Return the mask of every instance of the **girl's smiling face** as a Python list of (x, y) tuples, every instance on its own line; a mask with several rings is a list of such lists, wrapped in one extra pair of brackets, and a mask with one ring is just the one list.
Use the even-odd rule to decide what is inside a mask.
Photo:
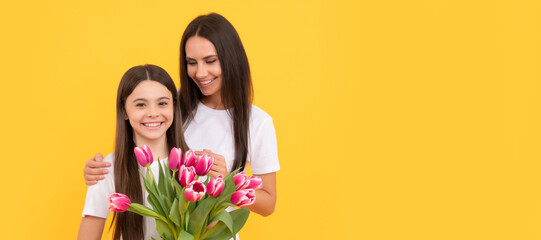
[(144, 80), (138, 84), (131, 94), (125, 99), (125, 119), (129, 121), (134, 131), (134, 140), (137, 145), (142, 145), (166, 137), (166, 132), (173, 122), (174, 110), (173, 97), (171, 93), (165, 86), (158, 82), (150, 80)]
[(202, 93), (206, 97), (211, 97), (215, 99), (220, 99), (220, 91), (222, 84), (222, 72), (220, 63), (216, 49), (212, 42), (205, 38), (198, 36), (194, 36), (189, 38), (186, 42), (185, 48), (187, 65), (187, 74), (197, 85)]

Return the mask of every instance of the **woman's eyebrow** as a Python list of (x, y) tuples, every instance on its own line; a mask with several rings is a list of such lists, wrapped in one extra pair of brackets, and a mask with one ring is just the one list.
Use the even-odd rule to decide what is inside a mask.
[[(209, 55), (202, 58), (205, 59), (205, 60), (209, 58), (216, 57), (218, 56), (216, 55)], [(194, 60), (195, 62), (196, 59), (190, 57), (186, 57), (186, 60)]]
[(208, 59), (209, 58), (216, 57), (216, 55), (209, 55), (203, 58), (204, 59)]

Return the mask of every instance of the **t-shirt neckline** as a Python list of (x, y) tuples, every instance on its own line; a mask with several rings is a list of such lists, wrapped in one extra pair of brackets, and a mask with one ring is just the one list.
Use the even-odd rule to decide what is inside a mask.
[(222, 110), (214, 109), (207, 106), (200, 101), (199, 102), (198, 107), (199, 107), (205, 110), (206, 111), (216, 113), (227, 113), (227, 110), (226, 109)]

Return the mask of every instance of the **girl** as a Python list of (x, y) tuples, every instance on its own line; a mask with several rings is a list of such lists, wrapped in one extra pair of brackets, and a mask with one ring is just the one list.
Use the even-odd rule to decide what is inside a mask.
[[(208, 153), (215, 159), (210, 175), (214, 177), (218, 175), (226, 176), (230, 172), (249, 163), (253, 174), (261, 177), (263, 181), (263, 188), (256, 191), (256, 202), (248, 209), (265, 217), (273, 213), (276, 202), (276, 172), (280, 169), (278, 161), (276, 139), (272, 118), (262, 110), (252, 104), (253, 92), (250, 71), (247, 57), (244, 48), (236, 31), (229, 21), (220, 15), (212, 13), (197, 17), (187, 27), (181, 40), (180, 54), (181, 89), (179, 98), (186, 140), (191, 149), (200, 149), (196, 154)], [(107, 169), (102, 169), (108, 164), (101, 162), (102, 154), (98, 154), (87, 162), (84, 170), (86, 183), (91, 185), (100, 180)]]
[[(158, 158), (165, 160), (171, 147), (180, 147), (183, 151), (188, 150), (183, 137), (176, 88), (171, 78), (165, 70), (155, 65), (144, 65), (131, 68), (124, 74), (119, 85), (116, 104), (117, 118), (115, 152), (108, 155), (103, 161), (112, 164), (111, 172), (105, 176), (105, 180), (88, 188), (83, 215), (79, 230), (78, 239), (101, 239), (105, 221), (109, 214), (107, 210), (109, 194), (113, 192), (123, 193), (129, 196), (132, 202), (136, 202), (150, 206), (145, 200), (148, 195), (142, 186), (139, 172), (140, 168), (135, 156), (133, 147), (147, 145), (153, 153), (154, 161)], [(155, 229), (154, 219), (145, 217), (129, 212), (115, 213), (113, 220), (114, 226), (114, 239), (141, 239), (160, 238)], [(150, 166), (154, 174), (158, 177), (158, 160)]]

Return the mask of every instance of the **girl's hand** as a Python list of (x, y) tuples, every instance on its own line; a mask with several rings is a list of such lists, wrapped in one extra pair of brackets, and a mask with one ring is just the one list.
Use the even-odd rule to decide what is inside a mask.
[(211, 150), (205, 149), (202, 151), (195, 151), (196, 156), (199, 157), (203, 154), (205, 153), (214, 158), (214, 162), (209, 172), (209, 175), (214, 178), (219, 177), (217, 176), (221, 175), (225, 178), (229, 173), (226, 166), (225, 157), (221, 155), (213, 153)]

